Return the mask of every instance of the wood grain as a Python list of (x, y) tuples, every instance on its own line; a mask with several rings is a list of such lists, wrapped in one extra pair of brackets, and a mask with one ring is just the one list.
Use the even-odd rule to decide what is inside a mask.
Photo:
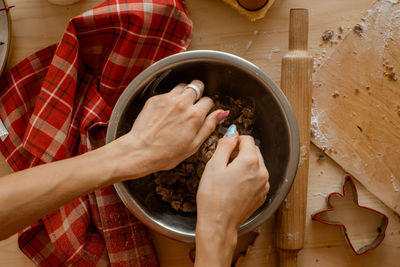
[(291, 105), (294, 112), (299, 130), (300, 142), (300, 158), (295, 180), (289, 193), (279, 209), (277, 213), (277, 225), (276, 242), (279, 255), (279, 265), (285, 267), (293, 267), (297, 266), (297, 255), (304, 245), (304, 238), (305, 218), (307, 202), (307, 194), (309, 159), (310, 131), (311, 97), (312, 99), (312, 81), (313, 59), (308, 50), (309, 15), (307, 9), (291, 9), (289, 23), (289, 50), (282, 59), (281, 88), (285, 94)]
[[(374, 4), (364, 20), (360, 22), (359, 33), (351, 31), (326, 62), (317, 72), (315, 76), (313, 97), (314, 97), (313, 119), (314, 143), (326, 152), (340, 165), (357, 179), (388, 206), (400, 215), (400, 79), (400, 43), (400, 4), (387, 0), (382, 0)], [(389, 77), (391, 72), (395, 77)]]
[[(289, 7), (303, 7), (310, 10), (310, 25), (309, 48), (315, 58), (319, 58), (325, 49), (327, 58), (337, 46), (328, 44), (321, 45), (321, 34), (328, 29), (336, 30), (340, 26), (351, 27), (362, 17), (364, 12), (371, 4), (373, 0), (357, 0), (353, 1), (343, 0), (328, 1), (314, 0), (277, 0), (267, 14), (265, 18), (253, 23), (221, 1), (211, 0), (186, 0), (187, 7), (194, 24), (194, 38), (190, 49), (217, 49), (238, 55), (260, 66), (278, 85), (280, 80), (281, 60), (287, 49), (288, 23)], [(310, 216), (315, 211), (326, 208), (326, 197), (329, 192), (341, 190), (342, 177), (344, 170), (328, 158), (318, 160), (321, 151), (311, 145), (306, 223), (305, 246), (298, 256), (298, 265), (306, 267), (322, 266), (327, 267), (374, 267), (378, 266), (393, 267), (397, 266), (400, 259), (398, 252), (400, 248), (400, 227), (399, 218), (374, 196), (365, 189), (361, 184), (357, 183), (360, 203), (388, 214), (390, 219), (386, 239), (380, 247), (361, 256), (356, 256), (347, 245), (342, 230), (338, 228), (311, 221)], [(51, 5), (45, 0), (8, 0), (8, 5), (17, 5), (11, 10), (12, 19), (13, 49), (10, 55), (9, 68), (36, 51), (59, 41), (69, 19), (101, 3), (103, 0), (82, 0), (77, 4), (65, 7)], [(261, 235), (246, 257), (241, 258), (237, 266), (276, 266), (277, 260), (273, 238), (275, 231), (275, 223), (273, 218), (260, 226)], [(161, 266), (169, 267), (182, 266), (193, 266), (189, 259), (188, 254), (191, 245), (180, 243), (154, 234), (154, 239)], [(33, 266), (17, 248), (15, 236), (0, 243), (0, 266)], [(0, 155), (0, 177), (10, 170)]]

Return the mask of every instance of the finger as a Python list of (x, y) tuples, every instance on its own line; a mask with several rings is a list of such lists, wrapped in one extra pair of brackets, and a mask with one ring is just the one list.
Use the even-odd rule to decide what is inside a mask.
[(256, 152), (259, 160), (260, 170), (264, 172), (266, 172), (266, 179), (268, 182), (269, 176), (269, 174), (262, 155), (260, 150), (258, 146), (256, 146)]
[(270, 189), (270, 184), (268, 181), (265, 186), (265, 192), (264, 190), (265, 196), (266, 197)]
[(214, 105), (214, 103), (212, 99), (208, 97), (202, 97), (193, 107), (194, 109), (200, 111), (202, 115), (202, 120), (204, 120), (208, 113), (212, 108)]
[(234, 151), (232, 153), (230, 158), (230, 162), (234, 160), (237, 156), (239, 152), (239, 148), (237, 146)]
[(233, 159), (231, 163), (233, 164), (237, 164), (242, 165), (245, 161), (247, 165), (248, 164), (252, 165), (254, 168), (259, 169), (259, 160), (257, 156), (256, 149), (256, 148), (253, 137), (246, 135), (241, 135), (243, 136), (239, 136), (239, 140), (238, 151), (237, 156)]
[(221, 120), (221, 116), (220, 115), (225, 112), (222, 110), (216, 110), (210, 114), (205, 118), (204, 122), (197, 133), (196, 137), (194, 139), (194, 143), (196, 146), (200, 146), (212, 133), (215, 129), (217, 125)]
[(240, 157), (251, 154), (255, 154), (256, 152), (256, 148), (254, 140), (254, 138), (250, 136), (246, 135), (241, 135), (243, 136), (239, 136), (239, 150), (238, 157)]
[(232, 152), (234, 151), (237, 146), (239, 138), (237, 134), (235, 136), (231, 137), (226, 136), (220, 139), (218, 143), (217, 147), (211, 159), (217, 166), (227, 166), (231, 157)]
[(182, 94), (186, 97), (187, 97), (194, 103), (201, 98), (202, 95), (204, 91), (204, 84), (202, 81), (198, 80), (193, 80), (191, 83), (185, 86), (183, 91)]
[(175, 94), (180, 94), (185, 90), (184, 88), (186, 85), (186, 83), (180, 83), (171, 90), (170, 93)]

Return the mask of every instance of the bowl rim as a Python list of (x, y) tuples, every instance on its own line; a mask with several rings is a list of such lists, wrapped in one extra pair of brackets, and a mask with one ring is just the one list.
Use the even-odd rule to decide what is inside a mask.
[[(118, 124), (125, 109), (131, 98), (140, 93), (138, 88), (149, 82), (160, 74), (176, 65), (196, 60), (208, 60), (221, 62), (223, 61), (251, 73), (262, 82), (267, 85), (270, 92), (278, 103), (286, 120), (289, 132), (289, 157), (285, 175), (274, 197), (267, 208), (251, 219), (241, 225), (238, 232), (239, 235), (244, 234), (254, 229), (272, 216), (279, 207), (289, 192), (296, 174), (299, 161), (300, 144), (298, 127), (294, 113), (287, 99), (284, 94), (276, 84), (256, 65), (238, 56), (224, 52), (213, 50), (191, 50), (166, 57), (154, 63), (143, 71), (133, 79), (121, 95), (118, 100), (112, 112), (107, 130), (106, 141), (107, 144), (114, 140), (117, 134)], [(122, 182), (113, 184), (120, 198), (125, 205), (140, 221), (153, 230), (161, 234), (173, 239), (185, 242), (195, 242), (195, 233), (175, 229), (159, 221), (152, 220), (134, 199), (130, 196), (129, 192)]]

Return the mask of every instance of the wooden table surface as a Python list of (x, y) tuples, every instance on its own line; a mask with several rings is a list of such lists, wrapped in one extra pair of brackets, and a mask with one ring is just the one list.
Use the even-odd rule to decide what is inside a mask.
[[(287, 51), (288, 25), (289, 8), (302, 7), (310, 9), (310, 50), (319, 63), (338, 45), (321, 44), (321, 34), (328, 29), (336, 30), (341, 25), (346, 30), (357, 23), (374, 0), (337, 0), (333, 1), (323, 0), (277, 0), (265, 18), (254, 23), (239, 15), (225, 3), (215, 0), (185, 0), (195, 28), (194, 37), (190, 49), (216, 49), (236, 54), (258, 65), (278, 84), (280, 80), (280, 63), (282, 55)], [(377, 249), (357, 257), (347, 243), (341, 228), (326, 225), (311, 221), (310, 214), (326, 207), (326, 196), (331, 192), (341, 190), (342, 177), (344, 170), (327, 157), (322, 160), (317, 160), (321, 152), (313, 145), (311, 150), (305, 248), (299, 253), (299, 266), (364, 266), (400, 266), (400, 218), (357, 182), (360, 204), (379, 210), (389, 216), (389, 224), (384, 242)], [(12, 20), (12, 47), (8, 67), (12, 67), (26, 56), (59, 40), (70, 18), (102, 2), (95, 0), (84, 0), (72, 6), (62, 7), (51, 5), (45, 0), (8, 0), (8, 4), (17, 6), (11, 10)], [(273, 217), (260, 227), (261, 234), (247, 256), (239, 260), (238, 266), (276, 266), (276, 258), (273, 240), (274, 228)], [(191, 266), (188, 256), (188, 252), (192, 245), (170, 240), (157, 234), (153, 234), (158, 255), (162, 266)], [(0, 243), (0, 266), (30, 266), (34, 265), (17, 249), (16, 235)], [(12, 172), (1, 156), (0, 161), (0, 176)]]

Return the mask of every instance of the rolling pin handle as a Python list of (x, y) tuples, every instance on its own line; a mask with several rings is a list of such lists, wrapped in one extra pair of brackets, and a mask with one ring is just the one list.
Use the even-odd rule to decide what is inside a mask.
[(282, 267), (296, 267), (297, 265), (297, 256), (299, 251), (297, 251), (291, 250), (293, 251), (285, 250), (279, 250), (279, 266)]
[(308, 9), (290, 9), (289, 36), (289, 50), (308, 50), (308, 30), (309, 24), (308, 13)]

